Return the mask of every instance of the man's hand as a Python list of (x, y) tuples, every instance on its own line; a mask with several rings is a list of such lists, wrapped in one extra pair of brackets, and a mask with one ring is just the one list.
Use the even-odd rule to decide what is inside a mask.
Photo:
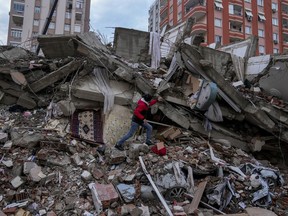
[(158, 96), (157, 100), (160, 102), (164, 100), (161, 96)]
[(145, 119), (143, 120), (144, 124), (147, 124), (147, 120)]

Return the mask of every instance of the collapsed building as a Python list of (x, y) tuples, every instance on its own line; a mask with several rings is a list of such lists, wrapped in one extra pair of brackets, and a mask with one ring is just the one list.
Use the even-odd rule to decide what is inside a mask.
[[(71, 36), (39, 36), (38, 41), (45, 57), (40, 57), (20, 48), (2, 47), (0, 73), (0, 102), (3, 106), (1, 113), (0, 152), (1, 171), (0, 215), (191, 215), (195, 214), (212, 215), (241, 213), (241, 215), (283, 215), (287, 214), (287, 192), (285, 167), (288, 137), (287, 93), (286, 88), (286, 55), (274, 55), (256, 56), (257, 38), (253, 37), (246, 40), (215, 49), (201, 46), (201, 36), (187, 37), (187, 31), (193, 24), (190, 19), (185, 25), (166, 31), (163, 35), (116, 27), (113, 47), (104, 45), (94, 33)], [(162, 96), (165, 101), (152, 106), (149, 121), (154, 127), (155, 146), (150, 148), (144, 143), (144, 132), (140, 129), (123, 153), (113, 147), (118, 140), (130, 127), (131, 111), (143, 93)]]

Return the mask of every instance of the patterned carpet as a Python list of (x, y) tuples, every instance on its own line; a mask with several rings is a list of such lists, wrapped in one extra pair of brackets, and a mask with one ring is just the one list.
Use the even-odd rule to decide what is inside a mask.
[(71, 132), (73, 137), (86, 141), (86, 142), (103, 144), (103, 123), (102, 119), (101, 110), (98, 111), (92, 110), (88, 111), (77, 111), (73, 114), (71, 122)]

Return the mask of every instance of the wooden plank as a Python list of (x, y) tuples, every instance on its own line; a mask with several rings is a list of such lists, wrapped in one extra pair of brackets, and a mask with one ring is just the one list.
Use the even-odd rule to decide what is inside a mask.
[(177, 129), (174, 133), (169, 135), (168, 138), (172, 140), (173, 139), (182, 133), (180, 129)]
[(207, 183), (207, 181), (205, 181), (201, 182), (198, 186), (198, 188), (191, 203), (191, 204), (188, 205), (188, 214), (191, 214), (195, 212), (195, 210), (197, 210), (203, 194)]
[(165, 138), (166, 138), (171, 134), (175, 132), (174, 128), (170, 128), (164, 131), (164, 132), (159, 135), (161, 135)]

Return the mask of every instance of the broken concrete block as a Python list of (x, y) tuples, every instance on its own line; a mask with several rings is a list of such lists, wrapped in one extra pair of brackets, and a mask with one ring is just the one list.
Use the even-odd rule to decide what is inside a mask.
[(186, 100), (184, 100), (180, 98), (169, 96), (165, 96), (164, 99), (169, 102), (184, 106), (188, 107), (189, 106)]
[(6, 141), (3, 147), (5, 149), (10, 149), (12, 146), (13, 142), (11, 140), (7, 140), (9, 141)]
[(37, 166), (37, 164), (33, 162), (27, 161), (29, 162), (24, 162), (23, 167), (23, 173), (25, 174), (29, 174), (30, 170), (33, 168)]
[(47, 213), (45, 209), (41, 209), (40, 211), (39, 209), (39, 214), (40, 216), (45, 215), (47, 214), (45, 213)]
[[(95, 82), (91, 76), (86, 76), (84, 80), (79, 80), (78, 84), (73, 86), (72, 88), (73, 96), (78, 97), (76, 98), (86, 99), (91, 101), (104, 102), (104, 96), (97, 85), (96, 86)], [(121, 81), (109, 80), (111, 89), (115, 97), (114, 99), (114, 103), (120, 105), (126, 105), (130, 104), (130, 102), (133, 96), (133, 90), (132, 90), (130, 85), (125, 82)], [(125, 94), (122, 93), (125, 92)]]
[(47, 216), (58, 216), (54, 213), (56, 212), (51, 211), (49, 212), (47, 212)]
[(32, 168), (29, 172), (29, 176), (32, 181), (37, 182), (41, 181), (41, 180), (47, 176), (44, 174), (43, 173), (40, 166), (36, 166)]
[[(30, 134), (29, 132), (25, 132), (22, 137), (21, 135), (19, 138), (13, 139), (12, 140), (14, 144), (15, 145), (21, 147), (27, 148), (27, 149), (35, 147), (42, 138), (43, 140), (43, 135), (40, 133), (36, 133)], [(12, 133), (11, 136), (12, 138)]]
[(68, 100), (61, 100), (63, 101), (59, 101), (57, 104), (62, 112), (64, 116), (70, 116), (74, 113), (76, 109), (73, 102)]
[(37, 92), (53, 84), (57, 81), (65, 77), (71, 73), (79, 68), (82, 63), (82, 61), (72, 61), (57, 70), (50, 73), (44, 77), (43, 77), (30, 85), (31, 89), (35, 92)]
[(17, 188), (23, 184), (25, 182), (21, 179), (22, 178), (18, 176), (16, 177), (12, 180), (11, 181), (12, 186), (15, 188)]
[(244, 210), (248, 213), (249, 216), (260, 216), (258, 215), (265, 216), (275, 216), (277, 215), (273, 212), (269, 210), (261, 208), (255, 207), (249, 207)]
[(112, 164), (119, 164), (125, 161), (126, 159), (126, 155), (125, 151), (120, 151), (116, 149), (112, 149), (110, 154), (109, 163)]
[(102, 178), (104, 175), (102, 171), (96, 168), (93, 168), (92, 173), (93, 177), (98, 180)]
[(85, 179), (83, 180), (88, 181), (92, 179), (92, 177), (91, 173), (86, 170), (84, 170), (81, 175), (82, 179)]
[(114, 184), (100, 184), (96, 183), (95, 186), (96, 189), (99, 196), (99, 198), (103, 205), (103, 208), (109, 208), (110, 204), (114, 202), (118, 201), (119, 197), (117, 192), (113, 185)]
[(140, 154), (140, 152), (147, 153), (149, 152), (149, 148), (148, 145), (144, 144), (133, 144), (129, 146), (129, 158), (132, 159), (138, 159), (138, 158)]
[(121, 215), (129, 215), (133, 210), (134, 209), (137, 207), (133, 204), (126, 204), (128, 205), (123, 205), (121, 208)]
[(17, 105), (19, 105), (28, 109), (32, 109), (36, 107), (37, 105), (35, 101), (26, 94), (23, 94), (18, 98)]
[(83, 165), (83, 162), (80, 157), (78, 153), (76, 153), (72, 156), (71, 157), (75, 164), (79, 166)]
[(13, 166), (13, 162), (10, 158), (9, 160), (2, 160), (2, 162), (5, 166), (9, 168)]
[(136, 191), (135, 192), (135, 187), (132, 185), (123, 184), (119, 184), (118, 183), (117, 188), (125, 202), (128, 203), (132, 202), (134, 199)]
[(249, 146), (251, 146), (251, 150), (254, 152), (259, 151), (257, 152), (261, 151), (262, 147), (263, 146), (265, 145), (265, 141), (261, 140), (258, 138), (254, 137), (251, 141), (251, 145)]
[(0, 132), (0, 143), (5, 143), (8, 139), (8, 134), (3, 132)]

